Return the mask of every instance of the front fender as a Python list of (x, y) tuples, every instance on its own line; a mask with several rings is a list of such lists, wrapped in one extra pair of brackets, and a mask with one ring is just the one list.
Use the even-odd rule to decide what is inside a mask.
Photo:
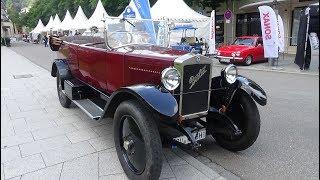
[(239, 87), (247, 93), (259, 104), (263, 106), (267, 104), (267, 96), (265, 92), (258, 84), (253, 81), (242, 76), (238, 75), (237, 80), (239, 84)]
[(132, 86), (124, 87), (115, 92), (110, 96), (109, 100), (104, 109), (105, 113), (102, 117), (112, 117), (118, 105), (122, 102), (129, 99), (136, 99), (150, 109), (155, 111), (164, 116), (169, 117), (173, 117), (178, 111), (178, 105), (176, 100), (171, 93), (165, 90), (162, 90), (157, 87), (153, 85), (136, 85)]

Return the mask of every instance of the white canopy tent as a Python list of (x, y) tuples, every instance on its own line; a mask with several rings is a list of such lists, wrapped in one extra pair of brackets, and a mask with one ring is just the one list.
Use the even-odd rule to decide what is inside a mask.
[(40, 18), (38, 21), (38, 22), (37, 26), (30, 32), (33, 33), (41, 33), (43, 30), (45, 26), (43, 24)]
[(67, 10), (64, 18), (60, 25), (59, 29), (64, 30), (70, 30), (72, 28), (72, 24), (73, 20), (71, 16), (69, 11)]
[(49, 22), (47, 24), (43, 29), (43, 31), (47, 31), (46, 32), (50, 31), (50, 28), (52, 28), (53, 20), (52, 16), (50, 16)]
[(79, 6), (76, 14), (72, 22), (72, 24), (71, 29), (75, 30), (82, 29), (87, 29), (88, 27), (88, 19), (84, 13), (81, 7), (82, 6)]
[(52, 30), (54, 31), (58, 31), (61, 24), (61, 21), (58, 15), (56, 14), (53, 21), (52, 26)]
[(87, 28), (89, 28), (93, 26), (95, 26), (99, 28), (103, 28), (104, 26), (104, 24), (102, 20), (103, 20), (109, 17), (109, 16), (103, 6), (101, 0), (99, 0), (97, 4), (96, 8), (92, 15), (89, 19), (88, 21), (88, 25)]
[(192, 9), (182, 0), (158, 0), (153, 6), (151, 9), (151, 13), (152, 19), (157, 20), (163, 20), (168, 19), (169, 21), (184, 22), (193, 22), (208, 21), (209, 17), (202, 15), (198, 13)]

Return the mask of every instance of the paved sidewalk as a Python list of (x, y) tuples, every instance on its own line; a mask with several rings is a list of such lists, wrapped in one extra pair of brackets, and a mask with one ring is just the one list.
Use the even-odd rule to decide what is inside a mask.
[[(25, 58), (6, 47), (1, 47), (1, 167), (1, 180), (6, 179), (44, 179), (48, 180), (65, 179), (127, 179), (121, 167), (116, 154), (113, 141), (112, 128), (112, 119), (105, 119), (101, 121), (95, 121), (90, 119), (77, 107), (66, 109), (60, 106), (56, 91), (56, 83), (55, 79), (51, 77), (48, 71), (35, 65)], [(213, 179), (241, 179), (212, 162), (208, 162), (201, 157), (194, 158), (180, 149), (164, 149), (164, 163), (160, 179), (180, 180)], [(220, 171), (215, 170), (218, 166)], [(33, 77), (25, 76), (29, 74)]]

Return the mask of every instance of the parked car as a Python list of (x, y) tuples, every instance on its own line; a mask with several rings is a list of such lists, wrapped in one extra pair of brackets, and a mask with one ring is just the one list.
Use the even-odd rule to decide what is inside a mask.
[[(130, 32), (124, 31), (107, 32), (105, 38), (81, 36), (67, 37), (60, 38), (51, 36), (49, 41), (51, 49), (58, 52), (59, 59), (55, 59), (52, 65), (51, 75), (56, 78), (59, 101), (63, 107), (68, 108), (72, 102), (78, 106), (89, 116), (93, 119), (113, 118), (113, 132), (115, 145), (119, 160), (129, 179), (159, 179), (162, 167), (162, 148), (161, 137), (168, 133), (172, 141), (178, 144), (186, 144), (195, 149), (201, 146), (199, 140), (203, 139), (208, 135), (212, 135), (221, 146), (232, 151), (240, 151), (248, 148), (254, 143), (258, 136), (260, 128), (260, 118), (256, 102), (263, 106), (267, 103), (266, 93), (260, 86), (253, 81), (238, 74), (236, 66), (230, 65), (224, 69), (213, 69), (218, 67), (212, 66), (212, 60), (202, 55), (158, 46), (150, 43), (144, 27), (135, 25)], [(118, 22), (126, 23), (128, 20)], [(128, 23), (132, 25), (137, 21)]]
[[(171, 31), (181, 31), (182, 33), (180, 42), (171, 45), (171, 47), (172, 49), (181, 50), (189, 52), (193, 51), (195, 53), (202, 54), (202, 53), (205, 48), (205, 42), (199, 39), (195, 36), (195, 32), (197, 29), (190, 24), (190, 25), (178, 25), (171, 29)], [(191, 36), (187, 35), (187, 31), (193, 31), (193, 36)]]
[(257, 36), (242, 36), (237, 38), (236, 39), (231, 45), (230, 45), (219, 47), (216, 52), (216, 56), (218, 59), (220, 63), (241, 63), (247, 65), (249, 65), (256, 62), (260, 62), (265, 61), (264, 55), (263, 42), (261, 37)]

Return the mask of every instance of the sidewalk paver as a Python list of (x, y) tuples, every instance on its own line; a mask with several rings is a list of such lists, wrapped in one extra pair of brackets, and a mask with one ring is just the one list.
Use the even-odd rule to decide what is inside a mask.
[[(12, 51), (6, 47), (1, 47), (1, 101), (1, 169), (2, 175), (1, 179), (7, 179), (12, 178), (25, 180), (32, 179), (103, 179), (105, 180), (110, 179), (127, 179), (118, 159), (114, 145), (113, 136), (112, 119), (105, 119), (101, 121), (95, 121), (90, 119), (78, 108), (74, 106), (68, 109), (61, 107), (57, 98), (55, 79), (51, 77), (48, 71), (32, 63), (27, 59)], [(225, 179), (212, 169), (183, 151), (179, 149), (172, 149), (164, 148), (164, 157), (163, 167), (160, 179), (179, 180), (218, 179)], [(23, 75), (25, 74), (32, 74), (31, 78), (14, 79), (13, 75)]]

